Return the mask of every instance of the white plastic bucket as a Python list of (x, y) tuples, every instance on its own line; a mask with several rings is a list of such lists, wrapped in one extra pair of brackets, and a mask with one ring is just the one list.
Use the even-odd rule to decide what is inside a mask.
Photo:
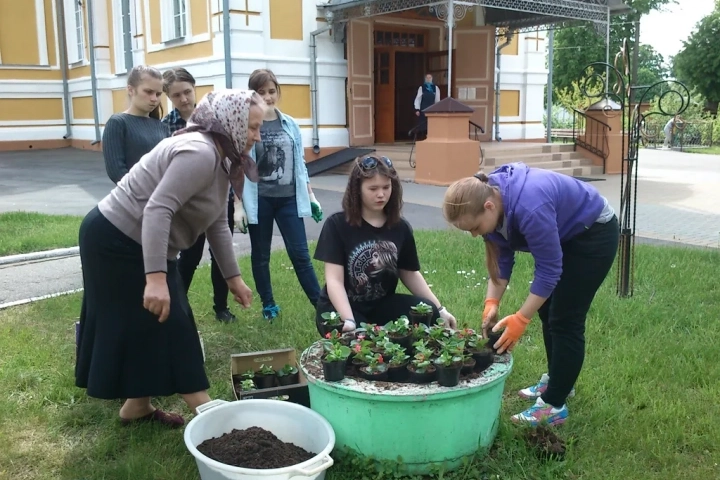
[[(250, 399), (231, 402), (214, 400), (199, 407), (197, 416), (190, 421), (184, 431), (184, 439), (186, 446), (195, 458), (202, 480), (324, 480), (325, 472), (335, 462), (329, 455), (335, 445), (335, 433), (328, 421), (316, 412), (301, 405), (284, 401), (264, 399)], [(235, 429), (245, 429), (253, 426), (262, 428), (271, 432), (282, 441), (292, 443), (310, 452), (319, 452), (314, 457), (300, 464), (276, 469), (251, 469), (235, 467), (218, 462), (207, 457), (197, 450), (197, 445), (209, 439), (218, 437)]]

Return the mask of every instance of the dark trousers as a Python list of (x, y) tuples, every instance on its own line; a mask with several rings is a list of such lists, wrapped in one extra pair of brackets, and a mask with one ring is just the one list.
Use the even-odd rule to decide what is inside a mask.
[(617, 253), (619, 240), (619, 227), (617, 218), (613, 217), (607, 224), (595, 224), (587, 230), (562, 245), (563, 255), (563, 268), (560, 280), (552, 294), (539, 310), (548, 365), (549, 382), (547, 390), (542, 394), (542, 399), (547, 403), (558, 408), (565, 404), (566, 399), (578, 378), (584, 361), (585, 351), (585, 326), (587, 314), (597, 291), (602, 284), (611, 268)]
[(264, 307), (275, 303), (272, 290), (270, 270), (269, 266), (274, 223), (276, 222), (285, 244), (286, 250), (300, 284), (312, 305), (316, 305), (320, 292), (320, 287), (310, 257), (307, 241), (304, 220), (298, 216), (296, 197), (268, 197), (258, 196), (258, 224), (249, 224), (248, 228), (251, 244), (251, 259), (252, 269), (255, 285)]
[[(433, 310), (433, 322), (440, 317), (438, 307), (428, 300), (414, 295), (406, 294), (393, 293), (380, 300), (373, 308), (362, 313), (353, 308), (353, 316), (357, 326), (359, 327), (361, 323), (372, 323), (378, 325), (384, 325), (392, 321), (396, 320), (403, 315), (408, 316), (411, 308), (421, 302), (431, 306)], [(322, 317), (322, 314), (327, 312), (336, 311), (331, 302), (321, 302), (317, 303), (316, 312), (316, 325), (321, 336), (322, 332), (320, 325), (325, 321)]]
[[(178, 268), (182, 282), (186, 292), (188, 292), (194, 276), (195, 271), (201, 261), (205, 245), (206, 235), (202, 233), (193, 246), (180, 252), (178, 263)], [(210, 248), (211, 266), (211, 279), (213, 287), (213, 295), (214, 309), (216, 313), (226, 310), (229, 306), (227, 301), (229, 290), (227, 284), (215, 260), (211, 249)], [(228, 223), (231, 233), (234, 229), (234, 202), (229, 198), (228, 207)]]

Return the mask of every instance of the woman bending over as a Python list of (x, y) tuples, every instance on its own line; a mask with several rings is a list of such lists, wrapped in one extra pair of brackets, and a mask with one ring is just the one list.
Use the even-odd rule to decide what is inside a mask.
[[(519, 392), (520, 397), (537, 401), (532, 407), (512, 417), (513, 421), (536, 425), (544, 420), (552, 424), (563, 424), (569, 415), (565, 400), (574, 394), (574, 385), (582, 368), (585, 352), (585, 324), (587, 314), (597, 291), (606, 277), (615, 259), (619, 238), (618, 220), (613, 209), (592, 185), (565, 175), (542, 169), (531, 168), (522, 163), (513, 163), (499, 168), (487, 176), (481, 173), (455, 182), (446, 191), (443, 208), (446, 219), (459, 229), (484, 238), (486, 249), (486, 261), (490, 276), (483, 315), (483, 332), (505, 330), (495, 345), (500, 353), (512, 350), (523, 334), (532, 317), (537, 313), (541, 319), (548, 369), (538, 383)], [(530, 252), (534, 260), (535, 272), (527, 299), (517, 312), (498, 321), (498, 307), (511, 275), (516, 251)]]

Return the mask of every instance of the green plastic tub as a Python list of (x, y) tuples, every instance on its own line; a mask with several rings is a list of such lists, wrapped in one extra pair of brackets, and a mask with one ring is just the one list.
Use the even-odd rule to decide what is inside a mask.
[(377, 383), (348, 377), (339, 382), (324, 382), (322, 366), (318, 359), (323, 346), (318, 341), (302, 353), (300, 365), (308, 381), (311, 408), (328, 420), (336, 434), (336, 448), (350, 448), (361, 455), (373, 457), (377, 460), (401, 461), (409, 474), (429, 474), (434, 466), (442, 465), (448, 471), (459, 468), (465, 456), (470, 456), (481, 450), (487, 451), (492, 444), (497, 431), (505, 381), (512, 368), (512, 356), (508, 354), (496, 356), (496, 361), (476, 379), (465, 381), (453, 388), (441, 387), (435, 382), (426, 385)]

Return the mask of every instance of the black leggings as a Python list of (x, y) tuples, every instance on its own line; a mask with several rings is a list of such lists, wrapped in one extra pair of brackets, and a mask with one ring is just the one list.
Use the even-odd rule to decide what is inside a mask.
[[(395, 320), (404, 315), (408, 315), (411, 307), (423, 302), (431, 306), (433, 310), (433, 322), (440, 317), (438, 307), (428, 300), (414, 295), (393, 293), (378, 301), (376, 305), (365, 313), (360, 313), (357, 309), (353, 309), (353, 316), (357, 326), (359, 327), (361, 323), (372, 323), (381, 326)], [(336, 311), (331, 303), (320, 300), (317, 304), (316, 309), (316, 325), (319, 333), (323, 335), (320, 326), (324, 320), (321, 315), (326, 312)]]
[(617, 253), (619, 238), (619, 228), (617, 217), (604, 224), (596, 223), (587, 230), (562, 245), (563, 261), (561, 278), (551, 295), (539, 310), (548, 365), (549, 382), (548, 387), (541, 397), (547, 403), (558, 408), (565, 404), (566, 399), (579, 376), (584, 361), (585, 351), (585, 329), (586, 317), (596, 293), (602, 284), (611, 268)]
[[(178, 268), (185, 292), (188, 292), (194, 276), (195, 271), (201, 261), (204, 250), (206, 236), (203, 232), (192, 246), (187, 249), (180, 252), (178, 262)], [(227, 283), (216, 262), (211, 249), (209, 251), (211, 259), (211, 279), (213, 287), (213, 291), (214, 309), (216, 313), (222, 312), (228, 308), (228, 300), (229, 289)], [(228, 223), (231, 233), (234, 229), (234, 203), (231, 196), (228, 205)]]

